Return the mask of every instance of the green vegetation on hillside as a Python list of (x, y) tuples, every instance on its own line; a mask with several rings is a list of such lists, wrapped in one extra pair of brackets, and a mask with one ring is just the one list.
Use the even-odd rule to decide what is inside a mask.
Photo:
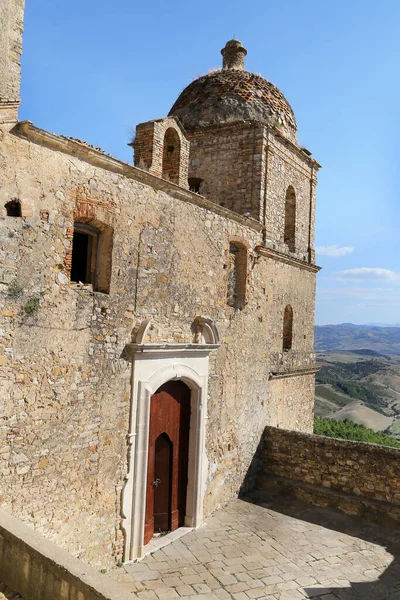
[(354, 401), (350, 397), (348, 398), (344, 397), (341, 393), (337, 393), (331, 386), (327, 386), (323, 384), (316, 384), (315, 388), (315, 392), (316, 396), (324, 399), (334, 403), (338, 407), (345, 407), (348, 403)]
[(371, 360), (366, 360), (349, 363), (338, 362), (336, 361), (323, 365), (317, 374), (318, 381), (321, 383), (335, 383), (335, 380), (340, 379), (360, 379), (379, 372), (388, 370), (390, 367), (380, 360), (373, 359)]
[(375, 444), (392, 447), (400, 449), (400, 443), (391, 437), (382, 433), (374, 431), (370, 429), (346, 419), (342, 421), (314, 416), (314, 434), (319, 435), (348, 440), (365, 442)]
[(334, 389), (355, 399), (363, 401), (366, 406), (383, 414), (387, 414), (382, 408), (381, 388), (367, 381), (359, 381), (362, 379), (382, 371), (386, 371), (388, 367), (383, 361), (377, 360), (366, 360), (353, 363), (332, 362), (332, 363), (323, 365), (316, 376), (316, 384), (328, 384), (332, 385)]

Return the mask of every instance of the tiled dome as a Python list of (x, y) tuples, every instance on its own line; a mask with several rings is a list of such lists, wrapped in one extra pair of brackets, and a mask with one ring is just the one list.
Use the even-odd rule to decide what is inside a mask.
[(292, 108), (282, 93), (272, 84), (260, 76), (244, 70), (244, 58), (246, 51), (238, 40), (231, 40), (222, 51), (224, 58), (224, 65), (222, 69), (198, 78), (183, 90), (171, 109), (169, 115), (178, 117), (187, 131), (195, 131), (209, 126), (238, 121), (257, 121), (278, 126), (284, 135), (296, 143), (297, 126)]

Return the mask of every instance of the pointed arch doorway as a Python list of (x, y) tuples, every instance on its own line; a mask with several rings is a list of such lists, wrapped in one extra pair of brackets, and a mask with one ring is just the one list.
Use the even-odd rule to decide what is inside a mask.
[(150, 414), (146, 495), (146, 508), (144, 534), (144, 544), (148, 543), (155, 533), (172, 531), (183, 525), (185, 520), (188, 477), (189, 443), (190, 416), (191, 410), (191, 389), (182, 381), (169, 381), (163, 385), (152, 395), (150, 403)]

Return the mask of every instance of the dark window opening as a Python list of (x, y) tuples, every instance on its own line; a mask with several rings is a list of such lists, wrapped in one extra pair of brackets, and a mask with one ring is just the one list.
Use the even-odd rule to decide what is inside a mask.
[(190, 191), (197, 193), (200, 193), (200, 190), (203, 179), (195, 177), (192, 177), (188, 179), (188, 182)]
[(5, 204), (5, 207), (7, 216), (12, 217), (20, 217), (22, 216), (21, 211), (21, 205), (19, 201), (17, 200), (11, 200)]
[(95, 228), (90, 227), (87, 225), (80, 225), (76, 224), (73, 236), (71, 275), (71, 281), (87, 284), (92, 284), (95, 288), (97, 273), (97, 260), (98, 232)]
[(287, 305), (284, 312), (283, 327), (283, 352), (291, 350), (292, 346), (293, 319), (293, 311), (291, 306)]
[(168, 128), (164, 137), (164, 142), (162, 166), (162, 178), (177, 184), (179, 184), (180, 168), (180, 162), (181, 146), (179, 136), (175, 129), (171, 128)]
[(238, 309), (244, 308), (246, 301), (247, 268), (247, 251), (245, 247), (238, 244), (230, 243), (229, 254), (227, 297), (227, 305)]
[(285, 205), (285, 218), (284, 237), (284, 241), (287, 245), (290, 252), (295, 252), (295, 236), (296, 214), (296, 197), (294, 189), (291, 185), (289, 187), (286, 194)]
[(108, 294), (110, 289), (112, 266), (113, 228), (100, 221), (93, 219), (80, 222), (75, 222), (72, 243), (70, 280), (73, 282), (92, 285), (94, 291), (100, 292)]

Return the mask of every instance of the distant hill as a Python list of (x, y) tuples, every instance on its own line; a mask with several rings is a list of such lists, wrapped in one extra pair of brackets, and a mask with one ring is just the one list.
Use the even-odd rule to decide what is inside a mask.
[(315, 326), (315, 350), (319, 352), (325, 351), (331, 352), (337, 350), (372, 350), (378, 353), (394, 355), (400, 355), (400, 327), (392, 326), (383, 326), (357, 325), (347, 323), (346, 324), (319, 326)]
[(318, 417), (339, 420), (349, 420), (367, 427), (375, 431), (384, 431), (400, 441), (400, 329), (395, 327), (357, 326), (350, 324), (316, 327), (317, 372), (316, 377), (314, 413)]

